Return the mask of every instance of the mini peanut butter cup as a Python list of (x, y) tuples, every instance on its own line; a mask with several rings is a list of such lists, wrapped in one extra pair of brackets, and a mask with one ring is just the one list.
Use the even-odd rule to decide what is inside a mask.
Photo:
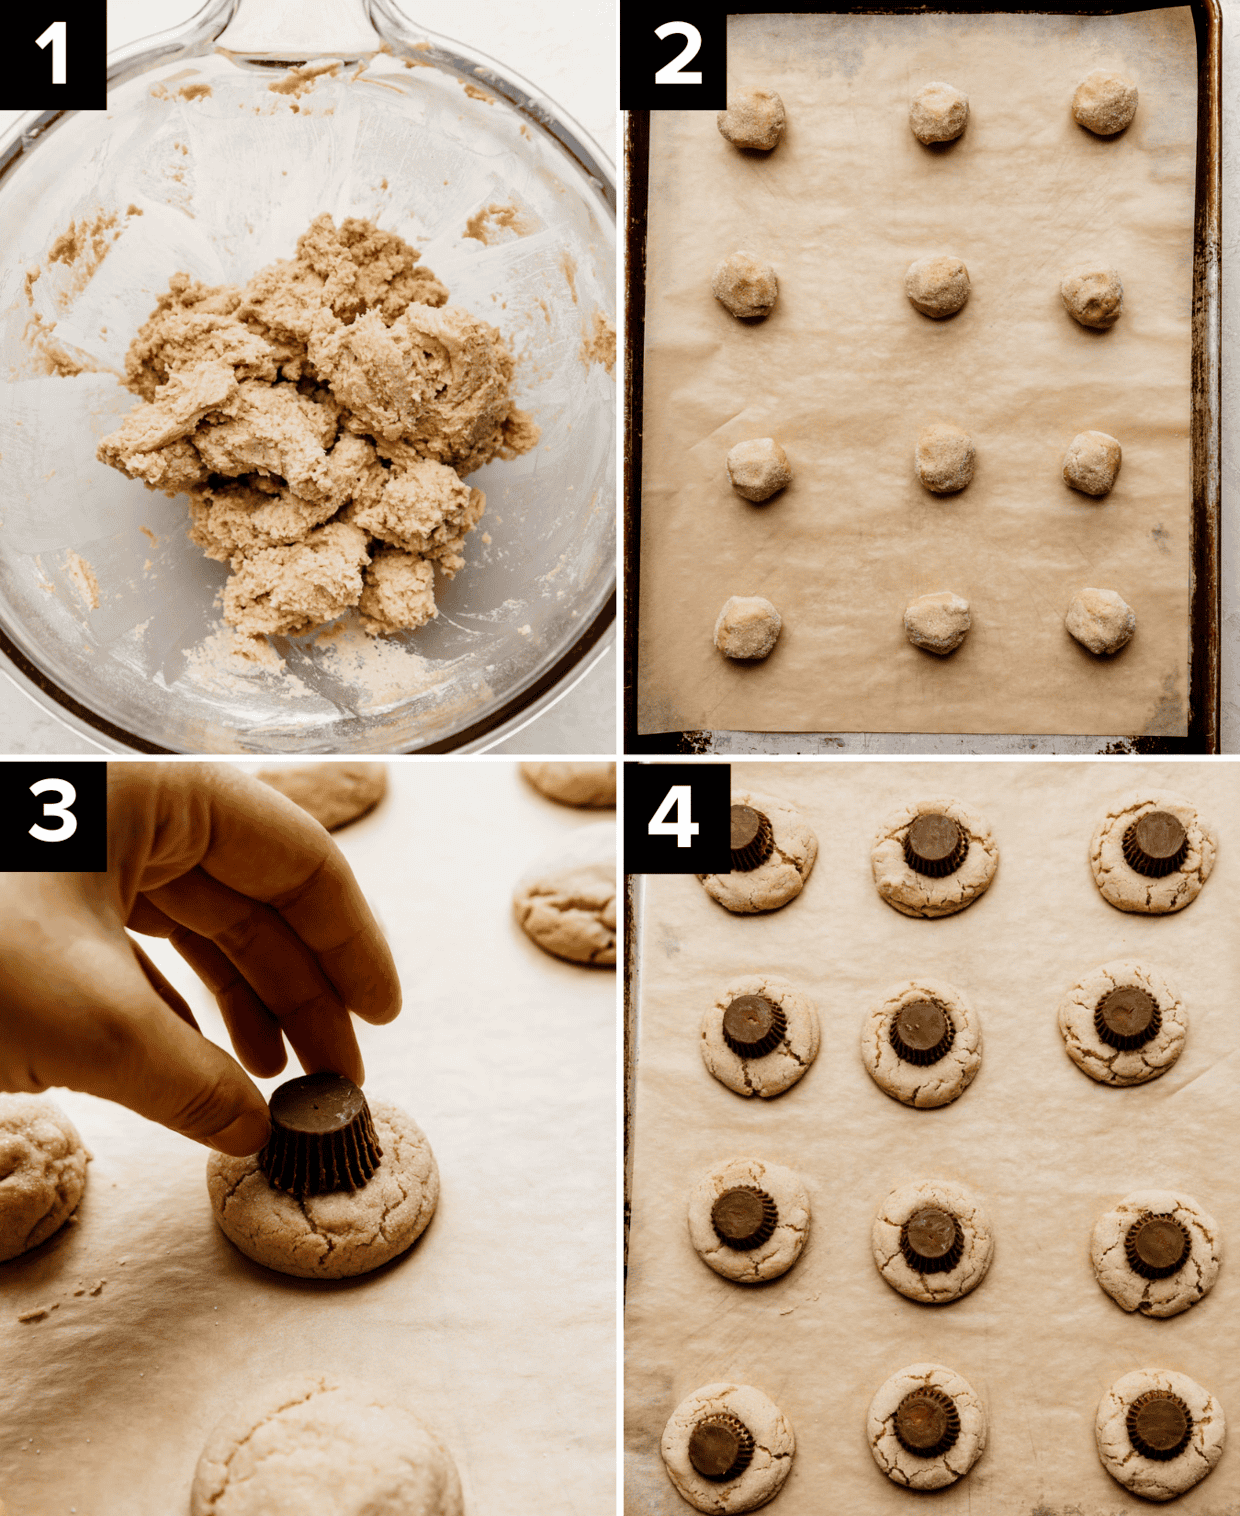
[(893, 1428), (898, 1441), (907, 1452), (923, 1458), (935, 1458), (949, 1451), (960, 1435), (960, 1418), (956, 1405), (950, 1396), (935, 1387), (928, 1386), (908, 1393), (900, 1403), (894, 1415)]
[(1162, 877), (1179, 869), (1187, 853), (1188, 841), (1185, 828), (1178, 818), (1169, 812), (1156, 810), (1146, 813), (1130, 825), (1125, 832), (1122, 843), (1123, 857), (1133, 870), (1147, 877)]
[(748, 1467), (753, 1455), (755, 1443), (751, 1432), (738, 1417), (728, 1412), (718, 1412), (704, 1417), (695, 1424), (689, 1438), (688, 1453), (691, 1464), (698, 1474), (711, 1481), (721, 1483), (737, 1479)]
[(1183, 1452), (1190, 1439), (1193, 1426), (1192, 1416), (1182, 1399), (1171, 1391), (1156, 1389), (1144, 1393), (1131, 1404), (1126, 1417), (1126, 1427), (1132, 1447), (1145, 1457), (1160, 1461), (1169, 1461)]
[(958, 1264), (963, 1253), (964, 1237), (958, 1218), (935, 1206), (925, 1206), (912, 1213), (901, 1227), (899, 1246), (905, 1261), (916, 1271), (923, 1274), (948, 1272)]
[(727, 1190), (715, 1200), (711, 1214), (712, 1225), (721, 1242), (733, 1250), (748, 1251), (763, 1245), (772, 1236), (778, 1221), (778, 1209), (774, 1200), (766, 1191), (754, 1186), (737, 1186)]
[(944, 877), (956, 871), (964, 861), (968, 851), (968, 838), (957, 822), (944, 814), (927, 812), (916, 817), (905, 836), (903, 848), (906, 864), (915, 871), (928, 877)]
[(362, 1188), (374, 1173), (382, 1155), (367, 1102), (361, 1090), (347, 1078), (327, 1071), (295, 1078), (278, 1087), (270, 1099), (271, 1136), (257, 1158), (272, 1187), (300, 1196)]
[(730, 809), (730, 841), (732, 870), (748, 872), (758, 868), (770, 857), (774, 846), (773, 831), (769, 819), (759, 810), (747, 805), (732, 805)]
[(1156, 1000), (1146, 991), (1136, 986), (1118, 986), (1099, 1001), (1094, 1013), (1094, 1026), (1100, 1040), (1118, 1050), (1131, 1050), (1141, 1047), (1157, 1036), (1161, 1027), (1161, 1012)]
[(1187, 1260), (1191, 1250), (1191, 1239), (1184, 1225), (1173, 1215), (1145, 1214), (1130, 1226), (1125, 1237), (1125, 1252), (1128, 1263), (1134, 1272), (1148, 1279), (1167, 1278), (1179, 1271)]
[(763, 996), (745, 995), (732, 1000), (723, 1013), (722, 1031), (725, 1042), (736, 1055), (743, 1058), (757, 1058), (765, 1056), (781, 1044), (787, 1029), (787, 1017), (781, 1006)]
[(947, 1054), (955, 1038), (954, 1024), (944, 1008), (934, 1001), (921, 999), (909, 1002), (900, 1007), (893, 1018), (889, 1032), (890, 1043), (902, 1060), (921, 1066), (934, 1064)]

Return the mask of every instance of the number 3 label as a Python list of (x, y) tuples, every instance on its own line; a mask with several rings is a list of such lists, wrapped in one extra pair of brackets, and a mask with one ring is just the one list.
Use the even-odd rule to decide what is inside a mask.
[(56, 778), (43, 778), (29, 787), (32, 794), (39, 795), (49, 790), (55, 790), (60, 797), (56, 802), (44, 801), (43, 816), (56, 819), (61, 823), (56, 829), (50, 829), (37, 824), (29, 828), (29, 834), (42, 842), (64, 842), (77, 832), (78, 821), (69, 808), (75, 803), (78, 796), (74, 786), (64, 779)]
[(701, 49), (702, 41), (701, 34), (697, 27), (685, 21), (672, 21), (655, 28), (655, 34), (661, 41), (674, 34), (685, 38), (685, 46), (677, 56), (655, 73), (655, 84), (686, 84), (699, 85), (702, 81), (701, 71), (683, 72), (681, 66), (692, 61)]
[[(648, 825), (648, 833), (653, 836), (676, 836), (679, 849), (691, 847), (691, 838), (699, 833), (699, 825), (691, 819), (692, 786), (685, 784), (670, 787)], [(673, 822), (666, 819), (669, 812), (674, 806), (677, 819)]]

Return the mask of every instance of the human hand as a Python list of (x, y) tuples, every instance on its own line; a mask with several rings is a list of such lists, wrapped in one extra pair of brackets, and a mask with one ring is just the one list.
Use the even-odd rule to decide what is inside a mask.
[(109, 1098), (219, 1151), (243, 1157), (261, 1147), (270, 1129), (265, 1099), (237, 1061), (201, 1034), (189, 1007), (125, 930), (168, 938), (215, 996), (240, 1063), (257, 1077), (273, 1077), (285, 1067), (285, 1036), (306, 1072), (333, 1070), (360, 1084), (365, 1076), (349, 1012), (377, 1025), (392, 1020), (400, 1010), (400, 990), (390, 951), (343, 856), (321, 826), (275, 790), (225, 765), (129, 763), (108, 764), (108, 873), (0, 874), (0, 1090), (38, 1092), (57, 1084)]

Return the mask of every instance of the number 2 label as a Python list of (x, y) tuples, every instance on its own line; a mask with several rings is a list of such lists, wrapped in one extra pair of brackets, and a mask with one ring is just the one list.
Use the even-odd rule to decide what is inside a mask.
[[(679, 849), (691, 847), (691, 838), (699, 833), (699, 825), (691, 819), (692, 786), (685, 784), (670, 787), (648, 825), (648, 834), (655, 836), (676, 836)], [(676, 821), (666, 820), (669, 811), (675, 807)]]
[(685, 38), (685, 46), (679, 54), (655, 73), (655, 84), (702, 84), (702, 75), (700, 71), (684, 72), (682, 66), (692, 61), (701, 49), (702, 39), (699, 29), (690, 23), (682, 21), (672, 21), (655, 28), (655, 34), (661, 41), (674, 34)]

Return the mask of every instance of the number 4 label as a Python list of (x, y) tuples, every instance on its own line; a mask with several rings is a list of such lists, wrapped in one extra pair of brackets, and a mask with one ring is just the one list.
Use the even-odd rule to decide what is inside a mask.
[[(648, 826), (648, 834), (654, 836), (676, 836), (678, 848), (687, 848), (691, 846), (691, 839), (699, 833), (699, 825), (691, 818), (692, 794), (691, 786), (686, 784), (670, 786)], [(665, 819), (674, 807), (677, 819), (673, 822)]]

